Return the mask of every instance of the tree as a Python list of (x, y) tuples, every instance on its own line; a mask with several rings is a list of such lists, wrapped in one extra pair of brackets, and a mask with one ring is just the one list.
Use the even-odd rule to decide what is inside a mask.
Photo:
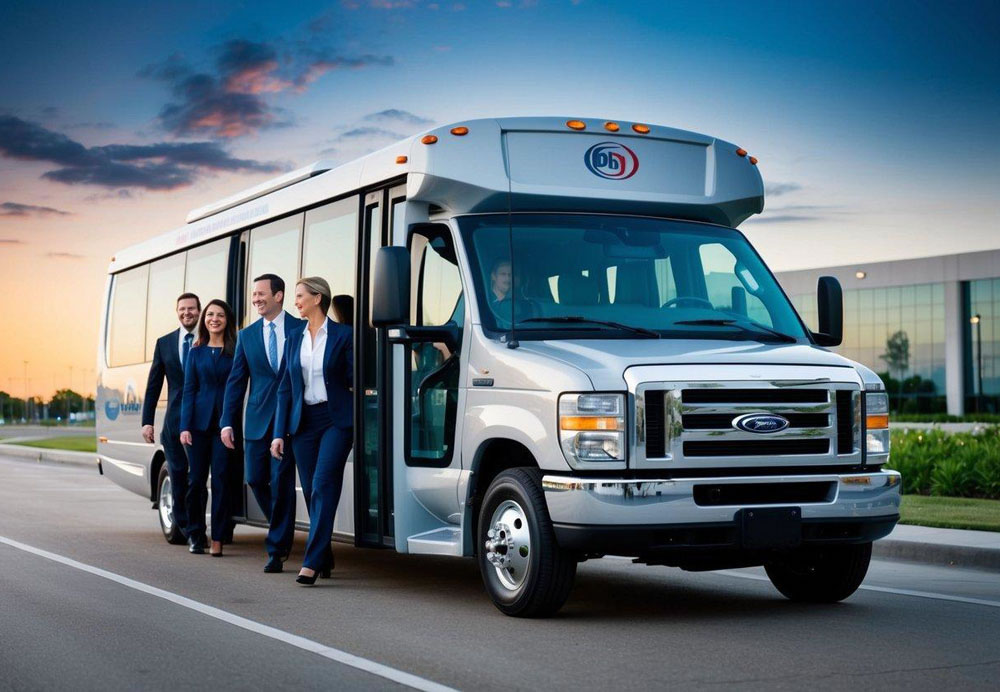
[[(909, 366), (909, 340), (905, 331), (899, 330), (893, 334), (887, 339), (885, 352), (879, 356), (887, 364), (890, 374), (896, 374), (898, 380), (902, 381), (903, 377)], [(902, 386), (897, 388), (897, 409), (901, 408)]]

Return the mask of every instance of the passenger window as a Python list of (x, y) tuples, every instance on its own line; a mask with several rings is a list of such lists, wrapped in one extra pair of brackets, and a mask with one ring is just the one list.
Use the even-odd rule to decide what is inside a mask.
[(708, 298), (715, 309), (744, 315), (754, 321), (764, 325), (773, 327), (772, 319), (761, 299), (754, 295), (749, 291), (759, 289), (759, 283), (744, 269), (746, 285), (737, 278), (737, 259), (730, 250), (720, 243), (701, 244), (699, 251)]
[(156, 261), (150, 265), (148, 294), (146, 308), (146, 324), (145, 361), (152, 361), (156, 342), (158, 338), (178, 328), (176, 309), (177, 298), (185, 291), (185, 253), (179, 254)]
[[(322, 276), (329, 282), (333, 296), (348, 296), (352, 305), (356, 290), (356, 249), (358, 234), (358, 197), (351, 197), (306, 212), (303, 241), (302, 276)], [(294, 296), (293, 283), (298, 276), (283, 276), (289, 287), (285, 294)], [(335, 306), (331, 316), (336, 320), (341, 321)]]
[(283, 309), (297, 316), (294, 306), (294, 292), (295, 282), (299, 277), (300, 238), (305, 214), (298, 214), (252, 229), (250, 236), (247, 283), (247, 311), (245, 323), (249, 323), (257, 318), (257, 314), (249, 299), (249, 294), (252, 289), (252, 278), (267, 273), (276, 274), (286, 282), (286, 289), (283, 301)]
[(108, 330), (108, 366), (113, 367), (142, 363), (145, 358), (145, 336), (147, 293), (149, 273), (149, 265), (140, 267), (116, 274), (114, 278), (110, 322)]
[(413, 465), (447, 466), (452, 456), (454, 445), (460, 368), (459, 363), (464, 321), (464, 296), (453, 244), (449, 235), (432, 232), (428, 235), (414, 234), (410, 240), (412, 293), (415, 297), (411, 323), (418, 326), (445, 327), (452, 332), (455, 343), (417, 343), (410, 346), (408, 357), (408, 378), (410, 409), (407, 462)]
[(224, 238), (190, 250), (187, 254), (185, 281), (185, 291), (193, 293), (198, 296), (203, 308), (212, 298), (227, 299), (228, 269), (230, 238)]

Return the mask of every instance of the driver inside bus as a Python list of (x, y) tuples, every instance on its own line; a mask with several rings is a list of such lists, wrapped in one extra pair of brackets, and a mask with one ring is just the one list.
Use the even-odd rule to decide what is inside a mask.
[(512, 266), (509, 259), (501, 257), (494, 261), (490, 274), (490, 289), (488, 297), (490, 307), (498, 319), (498, 323), (509, 325), (511, 316), (511, 295), (515, 287), (518, 292), (514, 307), (518, 321), (538, 314), (532, 301), (525, 297), (523, 287), (523, 277), (519, 272), (516, 277), (512, 271)]

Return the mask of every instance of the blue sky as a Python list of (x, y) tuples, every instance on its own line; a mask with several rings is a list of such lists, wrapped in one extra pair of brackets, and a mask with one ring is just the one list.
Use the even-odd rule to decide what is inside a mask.
[[(765, 212), (742, 227), (775, 270), (998, 248), (996, 197), (1000, 186), (1000, 2), (703, 2), (495, 1), (349, 0), (329, 2), (60, 2), (5, 0), (0, 11), (0, 251), (17, 264), (83, 285), (80, 329), (92, 331), (107, 259), (120, 247), (181, 224), (187, 211), (319, 158), (348, 160), (435, 124), (496, 115), (588, 116), (647, 122), (695, 130), (733, 141), (758, 157), (768, 192)], [(21, 291), (26, 277), (15, 271), (2, 282)], [(20, 358), (0, 350), (0, 372)]]

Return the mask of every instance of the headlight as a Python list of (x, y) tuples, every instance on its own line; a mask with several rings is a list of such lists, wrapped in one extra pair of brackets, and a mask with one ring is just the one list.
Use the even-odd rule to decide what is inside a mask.
[(559, 424), (561, 446), (568, 461), (593, 464), (601, 462), (624, 462), (626, 458), (625, 439), (625, 394), (594, 394), (564, 394), (559, 401)]
[(890, 444), (889, 423), (889, 402), (887, 392), (866, 392), (866, 446), (868, 455), (885, 455), (889, 453)]

